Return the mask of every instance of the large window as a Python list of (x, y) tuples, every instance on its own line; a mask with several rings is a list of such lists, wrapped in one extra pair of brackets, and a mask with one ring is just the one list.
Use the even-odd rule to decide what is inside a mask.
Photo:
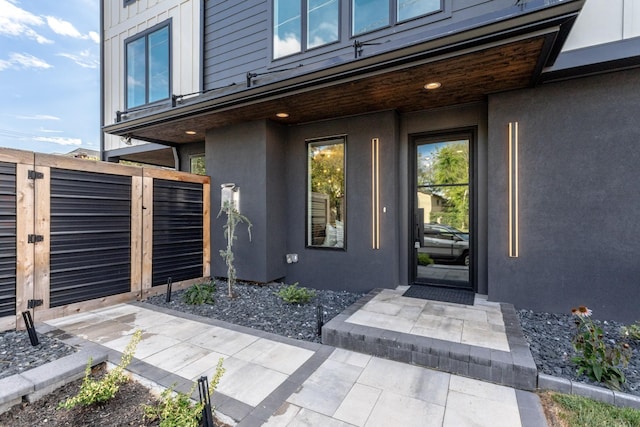
[[(352, 0), (352, 35), (356, 35), (365, 33), (391, 25), (392, 21), (399, 22), (418, 17), (441, 10), (441, 0)], [(395, 16), (391, 15), (395, 12)]]
[(346, 144), (344, 136), (328, 139), (310, 141), (307, 146), (308, 154), (307, 212), (307, 246), (331, 248), (345, 248), (345, 221), (346, 217), (345, 172), (345, 148)]
[(325, 45), (337, 41), (339, 37), (339, 0), (274, 0), (273, 17), (274, 26), (273, 57), (275, 59), (301, 52), (303, 45), (305, 50)]
[(170, 23), (165, 23), (150, 29), (125, 42), (126, 54), (126, 100), (127, 108), (132, 108), (157, 101), (170, 98)]

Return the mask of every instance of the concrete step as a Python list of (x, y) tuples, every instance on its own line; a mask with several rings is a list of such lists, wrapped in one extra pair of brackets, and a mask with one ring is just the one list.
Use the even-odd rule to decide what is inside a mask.
[(535, 390), (537, 386), (537, 369), (526, 340), (522, 332), (514, 307), (509, 304), (500, 304), (509, 347), (509, 351), (500, 350), (378, 328), (347, 322), (349, 318), (377, 295), (382, 290), (378, 289), (368, 294), (322, 327), (322, 340), (323, 344), (397, 361), (435, 369), (449, 373), (482, 380), (523, 390)]

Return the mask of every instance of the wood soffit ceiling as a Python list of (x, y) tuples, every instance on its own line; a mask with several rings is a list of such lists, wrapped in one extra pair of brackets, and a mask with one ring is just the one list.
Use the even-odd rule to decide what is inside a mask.
[[(292, 95), (288, 95), (226, 110), (200, 113), (196, 116), (177, 119), (142, 127), (130, 134), (133, 138), (162, 143), (175, 144), (202, 141), (207, 129), (231, 125), (248, 121), (267, 119), (284, 124), (296, 124), (353, 115), (393, 109), (405, 113), (485, 100), (489, 94), (531, 86), (545, 42), (544, 36), (539, 36), (450, 58), (366, 77), (346, 82), (337, 82), (331, 86)], [(441, 82), (441, 88), (429, 91), (423, 88), (425, 84), (433, 81)], [(279, 112), (287, 112), (291, 116), (282, 120), (274, 115)], [(197, 135), (186, 135), (186, 130), (197, 131)]]

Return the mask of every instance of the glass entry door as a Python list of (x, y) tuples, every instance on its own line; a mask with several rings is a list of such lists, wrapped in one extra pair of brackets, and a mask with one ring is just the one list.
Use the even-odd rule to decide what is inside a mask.
[(470, 204), (470, 153), (471, 135), (463, 134), (437, 139), (431, 138), (417, 139), (415, 146), (415, 163), (414, 236), (414, 282), (471, 289), (470, 272), (471, 261)]

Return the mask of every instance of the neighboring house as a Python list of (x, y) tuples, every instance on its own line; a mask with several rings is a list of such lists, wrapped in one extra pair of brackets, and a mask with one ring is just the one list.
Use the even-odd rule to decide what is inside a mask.
[[(232, 1), (126, 0), (103, 2), (103, 85), (104, 159), (131, 158), (153, 159), (153, 152), (186, 171), (193, 155), (205, 155), (206, 170), (212, 177), (211, 211), (221, 204), (220, 184), (233, 183), (240, 189), (240, 211), (254, 223), (251, 244), (240, 236), (235, 247), (238, 278), (262, 283), (277, 279), (312, 287), (365, 291), (433, 281), (420, 275), (416, 260), (420, 244), (418, 160), (421, 150), (463, 143), (468, 176), (438, 183), (439, 187), (460, 189), (456, 221), (468, 225), (471, 257), (467, 281), (444, 283), (488, 295), (490, 300), (513, 303), (516, 307), (567, 313), (575, 305), (588, 305), (596, 316), (632, 321), (639, 317), (635, 302), (640, 286), (640, 222), (638, 218), (640, 170), (640, 125), (640, 7), (635, 0), (336, 0), (322, 1), (260, 0)], [(212, 215), (212, 254), (223, 247), (222, 220)], [(225, 276), (224, 260), (214, 257), (213, 276)], [(297, 254), (297, 262), (287, 263), (287, 254)]]
[(99, 151), (82, 148), (78, 148), (71, 151), (67, 153), (61, 155), (68, 157), (70, 157), (91, 160), (100, 160), (100, 153)]

